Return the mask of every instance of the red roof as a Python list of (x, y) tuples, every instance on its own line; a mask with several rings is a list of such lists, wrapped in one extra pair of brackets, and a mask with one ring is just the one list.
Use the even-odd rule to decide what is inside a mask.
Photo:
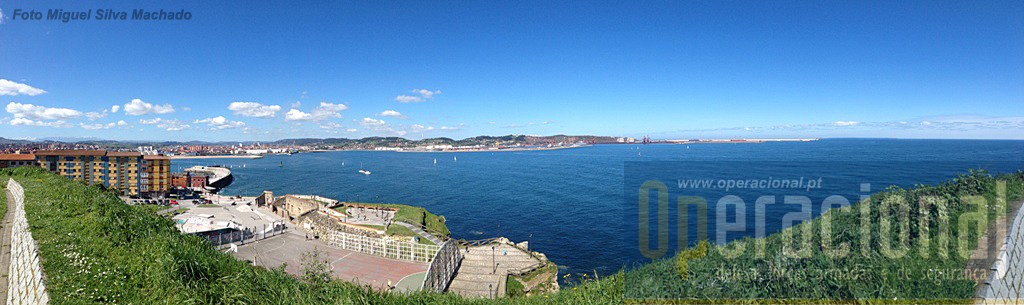
[(106, 156), (115, 157), (138, 157), (142, 155), (140, 152), (108, 152), (107, 151)]
[(35, 159), (35, 155), (31, 154), (0, 154), (0, 160), (21, 161), (34, 161)]

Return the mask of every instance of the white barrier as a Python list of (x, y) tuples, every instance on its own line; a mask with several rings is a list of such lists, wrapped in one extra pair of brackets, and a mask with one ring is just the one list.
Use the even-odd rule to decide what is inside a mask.
[(9, 209), (14, 209), (14, 217), (11, 222), (12, 227), (10, 268), (8, 279), (8, 295), (7, 304), (47, 304), (49, 300), (45, 285), (45, 280), (36, 243), (31, 235), (24, 210), (24, 190), (15, 180), (10, 179), (7, 185), (13, 204)]
[(339, 248), (368, 254), (403, 260), (418, 262), (430, 262), (438, 251), (440, 247), (436, 245), (430, 245), (422, 244), (383, 237), (374, 237), (347, 233), (336, 231), (332, 231), (328, 233), (327, 239), (328, 245)]

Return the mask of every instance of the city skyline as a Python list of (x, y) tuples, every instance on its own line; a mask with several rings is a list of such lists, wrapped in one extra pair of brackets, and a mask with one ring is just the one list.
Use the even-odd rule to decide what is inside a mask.
[[(466, 138), (481, 135), (595, 135), (666, 139), (705, 138), (848, 137), (1024, 139), (1024, 34), (1021, 2), (960, 3), (956, 2), (758, 3), (706, 3), (660, 2), (640, 7), (615, 3), (466, 3), (443, 5), (412, 2), (360, 3), (325, 3), (316, 8), (258, 3), (149, 2), (84, 4), (43, 1), (11, 1), (0, 5), (0, 31), (8, 42), (0, 46), (0, 91), (0, 136), (7, 138), (92, 137), (114, 140), (270, 141), (291, 138), (359, 138), (377, 136)], [(192, 12), (192, 19), (175, 21), (39, 20), (11, 19), (15, 10), (95, 11), (102, 8), (123, 11), (142, 9)]]

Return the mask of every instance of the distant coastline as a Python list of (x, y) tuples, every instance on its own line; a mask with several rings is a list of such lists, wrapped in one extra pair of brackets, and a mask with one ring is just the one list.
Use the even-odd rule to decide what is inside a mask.
[(264, 157), (260, 155), (209, 155), (207, 156), (168, 156), (172, 159), (210, 159), (227, 158), (256, 159)]

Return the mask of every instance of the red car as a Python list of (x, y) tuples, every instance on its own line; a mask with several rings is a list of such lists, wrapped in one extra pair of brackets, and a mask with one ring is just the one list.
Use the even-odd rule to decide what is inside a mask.
[(171, 203), (172, 205), (176, 205), (179, 203), (175, 200), (172, 200)]

